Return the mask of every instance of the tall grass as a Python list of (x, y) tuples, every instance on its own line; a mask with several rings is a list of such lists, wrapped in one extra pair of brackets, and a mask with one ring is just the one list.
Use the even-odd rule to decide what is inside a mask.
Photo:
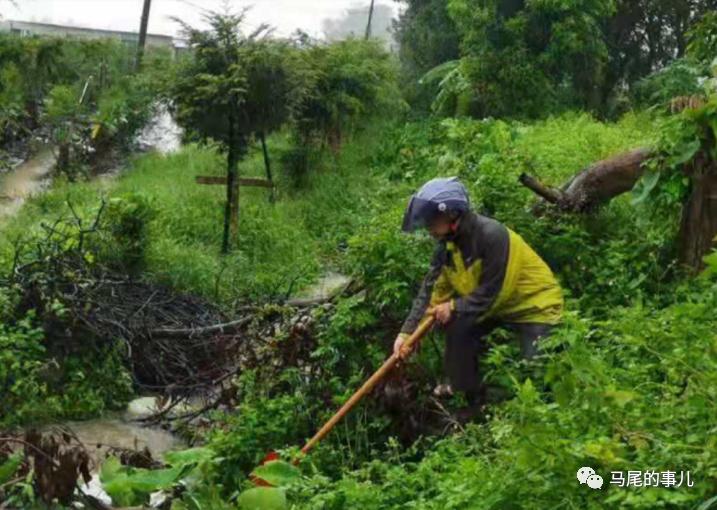
[[(51, 190), (28, 201), (18, 216), (1, 223), (0, 258), (8, 264), (16, 239), (28, 239), (41, 230), (41, 225), (71, 214), (68, 202), (89, 219), (104, 197), (108, 199), (133, 194), (143, 195), (156, 213), (149, 226), (146, 277), (169, 284), (181, 290), (197, 293), (230, 306), (240, 301), (279, 299), (309, 283), (325, 270), (337, 268), (344, 242), (367, 212), (361, 210), (361, 199), (376, 183), (377, 179), (365, 168), (366, 160), (362, 155), (381, 136), (364, 134), (338, 158), (326, 154), (297, 189), (289, 174), (279, 164), (281, 154), (290, 148), (288, 137), (280, 134), (271, 138), (269, 144), (277, 185), (276, 200), (271, 203), (269, 191), (263, 188), (241, 187), (239, 233), (235, 249), (226, 257), (220, 253), (225, 193), (224, 186), (199, 185), (194, 181), (197, 175), (224, 176), (225, 159), (214, 147), (191, 144), (172, 154), (149, 153), (134, 158), (127, 169), (116, 179), (77, 184), (56, 181)], [(259, 148), (253, 148), (240, 166), (241, 176), (261, 177), (265, 175), (263, 156)]]

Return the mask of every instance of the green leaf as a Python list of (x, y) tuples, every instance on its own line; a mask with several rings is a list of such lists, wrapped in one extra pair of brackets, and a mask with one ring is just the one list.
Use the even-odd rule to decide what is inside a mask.
[(178, 466), (171, 468), (154, 470), (138, 469), (136, 472), (129, 475), (128, 480), (133, 490), (146, 493), (146, 494), (171, 487), (186, 471), (186, 466)]
[(237, 500), (240, 509), (245, 510), (282, 510), (288, 507), (284, 490), (279, 488), (273, 488), (257, 487), (245, 491), (241, 493)]
[(438, 81), (444, 79), (446, 75), (457, 68), (460, 63), (459, 60), (452, 60), (443, 63), (431, 69), (424, 74), (419, 80), (420, 85), (427, 84)]
[(717, 251), (713, 251), (713, 252), (703, 257), (703, 260), (706, 266), (700, 276), (704, 278), (708, 278), (717, 275)]
[(0, 485), (1, 485), (9, 481), (15, 473), (22, 462), (23, 455), (22, 452), (18, 452), (8, 458), (4, 463), (0, 465)]
[(258, 477), (276, 487), (283, 487), (290, 484), (300, 476), (300, 471), (293, 464), (278, 460), (276, 461), (272, 461), (256, 468), (252, 473), (253, 476)]
[(717, 501), (717, 496), (715, 496), (702, 503), (697, 509), (698, 510), (707, 510), (713, 507)]
[(214, 451), (209, 448), (203, 447), (198, 447), (185, 450), (175, 451), (168, 452), (164, 454), (164, 459), (166, 463), (172, 466), (182, 466), (192, 464), (198, 464), (212, 459), (215, 455)]
[(687, 143), (679, 146), (679, 152), (672, 155), (669, 159), (669, 166), (674, 167), (681, 165), (692, 159), (697, 152), (701, 146), (701, 141), (697, 139)]
[(120, 473), (123, 468), (120, 461), (117, 457), (111, 456), (106, 459), (102, 464), (99, 478), (102, 483), (108, 482), (117, 477)]
[(103, 463), (100, 473), (100, 480), (104, 489), (116, 504), (123, 506), (129, 506), (147, 503), (150, 493), (169, 488), (187, 472), (190, 465), (181, 465), (168, 469), (151, 470), (134, 468), (123, 466), (116, 457), (110, 457)]
[(518, 398), (521, 402), (526, 404), (536, 402), (540, 399), (537, 391), (534, 386), (531, 379), (527, 378), (522, 385), (519, 385), (517, 393)]
[(102, 482), (103, 488), (112, 499), (113, 503), (120, 506), (131, 506), (142, 503), (143, 499), (141, 495), (135, 494), (128, 482), (126, 474), (120, 473), (117, 476), (106, 482)]
[(635, 187), (635, 191), (639, 191), (639, 195), (632, 199), (631, 203), (634, 205), (641, 203), (645, 200), (656, 186), (659, 180), (661, 175), (659, 171), (652, 171), (646, 173), (639, 182), (639, 185)]
[(634, 392), (622, 390), (611, 390), (604, 393), (606, 397), (613, 399), (618, 406), (622, 408), (628, 403), (636, 398), (637, 395)]

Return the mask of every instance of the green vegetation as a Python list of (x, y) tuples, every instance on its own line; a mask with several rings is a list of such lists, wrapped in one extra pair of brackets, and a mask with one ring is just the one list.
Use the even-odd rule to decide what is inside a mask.
[[(57, 171), (71, 180), (104, 170), (118, 149), (125, 150), (130, 149), (135, 136), (148, 120), (161, 85), (160, 79), (170, 60), (169, 55), (160, 50), (149, 52), (143, 73), (132, 74), (133, 50), (120, 42), (108, 40), (88, 41), (58, 38), (24, 38), (2, 35), (0, 39), (0, 166), (4, 169), (7, 165), (7, 152), (18, 152), (16, 147), (27, 143), (33, 134), (48, 135), (57, 149)], [(28, 151), (18, 151), (23, 157)]]
[(423, 108), (430, 91), (441, 90), (440, 102), (434, 103), (434, 110), (445, 115), (544, 117), (547, 113), (583, 108), (601, 115), (615, 117), (629, 109), (633, 94), (641, 79), (671, 64), (676, 57), (683, 57), (688, 53), (709, 63), (714, 57), (714, 1), (656, 1), (638, 5), (633, 2), (584, 0), (571, 2), (495, 0), (453, 0), (445, 1), (405, 0), (406, 7), (397, 24), (404, 73), (412, 82), (434, 67), (442, 79), (423, 79), (423, 87), (407, 86), (408, 96)]
[[(195, 447), (166, 455), (164, 468), (130, 467), (111, 456), (102, 466), (100, 480), (117, 505), (146, 505), (152, 492), (163, 489), (173, 494), (172, 510), (271, 508), (328, 509), (711, 508), (717, 481), (717, 318), (717, 254), (710, 239), (703, 239), (691, 268), (680, 266), (685, 220), (701, 227), (712, 220), (685, 212), (703, 183), (707, 191), (717, 157), (717, 98), (712, 64), (714, 15), (686, 30), (703, 5), (678, 23), (686, 39), (668, 30), (659, 39), (687, 52), (682, 59), (643, 55), (644, 49), (624, 42), (643, 71), (612, 70), (612, 43), (623, 39), (605, 29), (625, 15), (626, 3), (524, 3), (455, 1), (412, 2), (399, 23), (403, 75), (437, 84), (429, 94), (414, 81), (400, 88), (398, 63), (373, 42), (350, 40), (330, 44), (242, 37), (238, 29), (243, 17), (213, 15), (209, 32), (191, 31), (198, 50), (171, 68), (172, 81), (144, 73), (105, 91), (87, 112), (70, 109), (73, 83), (59, 82), (43, 93), (44, 114), (59, 144), (85, 115), (102, 120), (97, 136), (118, 136), (128, 144), (144, 114), (139, 101), (155, 90), (174, 98), (177, 117), (187, 130), (187, 142), (177, 153), (135, 155), (115, 179), (73, 182), (69, 173), (0, 225), (0, 428), (22, 427), (65, 418), (87, 418), (124, 405), (135, 390), (124, 344), (57, 334), (69, 313), (52, 278), (58, 273), (81, 288), (86, 276), (59, 261), (76, 261), (203, 298), (234, 318), (244, 306), (270, 304), (258, 314), (285, 313), (274, 306), (330, 269), (351, 275), (361, 290), (310, 312), (314, 327), (299, 361), (255, 365), (231, 379), (238, 405), (208, 411), (206, 424), (185, 430)], [(398, 229), (409, 193), (431, 177), (455, 175), (468, 186), (474, 208), (517, 230), (555, 270), (565, 290), (569, 311), (537, 359), (519, 362), (518, 349), (501, 330), (492, 334), (484, 371), (492, 390), (489, 411), (480, 422), (453, 428), (433, 412), (430, 390), (442, 377), (440, 335), (433, 333), (415, 358), (355, 410), (296, 468), (283, 460), (258, 467), (268, 450), (276, 447), (285, 461), (300, 456), (297, 449), (384, 359), (428, 265), (432, 244), (427, 236), (405, 236)], [(586, 214), (569, 213), (541, 202), (517, 180), (524, 171), (558, 186), (590, 164), (637, 147), (652, 147), (655, 154), (635, 189)], [(237, 237), (226, 251), (226, 189), (196, 185), (196, 175), (262, 177), (267, 170), (262, 141), (271, 148), (276, 192), (242, 187)], [(689, 471), (695, 486), (622, 488), (610, 484), (610, 471)], [(21, 468), (17, 458), (0, 449), (0, 493), (19, 505), (39, 504), (25, 485), (2, 487)], [(601, 492), (576, 483), (575, 472), (590, 465), (606, 479)], [(18, 68), (5, 67), (0, 75), (7, 84), (23, 79)], [(446, 33), (433, 34), (427, 13), (438, 13)], [(434, 101), (442, 115), (421, 116), (426, 100)], [(254, 488), (251, 475), (272, 482), (274, 488)], [(457, 396), (444, 405), (448, 415), (463, 403)], [(673, 98), (688, 93), (687, 108), (675, 108)], [(614, 87), (622, 79), (631, 81), (623, 98)], [(0, 100), (15, 100), (10, 88), (1, 89)], [(400, 92), (415, 106), (408, 116)], [(594, 96), (595, 72), (604, 90)], [(584, 110), (614, 115), (610, 122)], [(94, 238), (85, 230), (99, 217)], [(119, 117), (133, 128), (113, 124)]]
[(210, 12), (204, 16), (212, 29), (202, 32), (182, 23), (184, 30), (195, 50), (194, 58), (186, 59), (177, 69), (168, 93), (176, 105), (178, 122), (185, 127), (191, 139), (215, 141), (226, 155), (227, 199), (225, 209), (222, 251), (227, 254), (231, 246), (232, 224), (236, 215), (238, 163), (245, 155), (253, 139), (260, 140), (264, 151), (267, 177), (272, 180), (265, 136), (289, 124), (294, 127), (295, 149), (283, 159), (290, 162), (296, 181), (301, 180), (307, 172), (311, 156), (329, 144), (335, 152), (339, 151), (344, 136), (351, 133), (355, 123), (378, 111), (386, 113), (397, 110), (399, 95), (390, 58), (377, 43), (348, 40), (329, 45), (309, 44), (266, 39), (264, 26), (247, 37), (242, 32), (244, 13), (236, 15)]

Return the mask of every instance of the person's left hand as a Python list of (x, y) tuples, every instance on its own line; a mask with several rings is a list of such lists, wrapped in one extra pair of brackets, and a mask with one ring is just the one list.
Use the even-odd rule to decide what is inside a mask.
[(452, 317), (452, 311), (450, 302), (445, 302), (434, 306), (433, 310), (435, 318), (440, 324), (444, 325), (448, 323)]

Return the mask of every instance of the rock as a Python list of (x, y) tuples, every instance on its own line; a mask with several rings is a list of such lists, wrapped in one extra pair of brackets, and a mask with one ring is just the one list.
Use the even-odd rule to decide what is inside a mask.
[(78, 487), (78, 490), (87, 496), (89, 496), (99, 501), (105, 505), (112, 505), (112, 499), (105, 491), (99, 479), (99, 475), (95, 473), (88, 484), (80, 483)]
[(296, 303), (300, 304), (313, 302), (318, 303), (330, 300), (345, 290), (351, 282), (350, 278), (339, 273), (333, 272), (328, 272), (315, 283), (302, 291), (293, 299), (289, 301), (289, 304)]
[(146, 418), (154, 414), (159, 410), (158, 399), (155, 397), (140, 397), (130, 402), (127, 407), (126, 414), (127, 419), (131, 419), (133, 420)]
[(173, 416), (182, 415), (201, 408), (203, 404), (196, 399), (192, 398), (173, 406), (173, 400), (163, 402), (157, 397), (148, 396), (137, 398), (129, 403), (124, 414), (124, 419), (128, 421), (139, 420), (149, 417), (167, 407), (172, 405), (172, 409), (168, 413), (169, 416)]

